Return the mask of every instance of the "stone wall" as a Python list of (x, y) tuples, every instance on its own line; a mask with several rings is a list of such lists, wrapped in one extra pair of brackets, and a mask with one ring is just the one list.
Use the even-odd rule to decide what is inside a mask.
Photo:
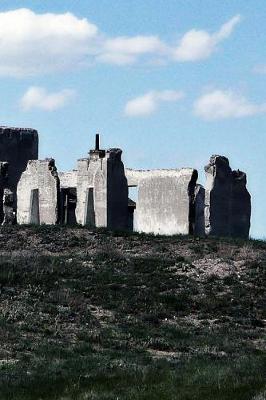
[(26, 169), (23, 173), (17, 187), (17, 220), (19, 224), (55, 224), (58, 222), (59, 214), (59, 179), (53, 158), (44, 160), (35, 160), (29, 161)]
[(251, 209), (250, 196), (246, 188), (246, 175), (240, 171), (232, 171), (227, 158), (222, 156), (215, 155), (210, 158), (210, 162), (205, 168), (206, 175), (205, 198), (205, 230), (207, 235), (241, 237), (248, 237), (250, 225), (250, 219)]
[(73, 171), (62, 172), (58, 172), (58, 176), (60, 181), (60, 188), (76, 188), (77, 186), (77, 170), (71, 170)]
[(33, 129), (29, 129), (6, 127), (1, 126), (0, 129), (0, 160), (5, 161), (9, 163), (9, 189), (16, 194), (17, 185), (22, 173), (26, 168), (29, 160), (34, 160), (38, 159), (38, 132)]
[(168, 170), (146, 171), (141, 175), (140, 171), (134, 176), (139, 178), (133, 181), (132, 176), (133, 174), (127, 170), (127, 175), (132, 183), (138, 183), (138, 197), (136, 206), (134, 227), (137, 231), (149, 233), (170, 235), (177, 234), (186, 234), (190, 233), (191, 225), (190, 217), (191, 217), (193, 197), (194, 190), (197, 178), (197, 170), (187, 168), (179, 170)]
[(120, 149), (111, 149), (107, 151), (107, 203), (108, 207), (107, 216), (107, 226), (111, 229), (120, 230), (124, 230), (128, 229), (128, 221), (129, 217), (128, 204), (128, 186), (123, 163), (121, 160), (122, 150)]
[(248, 238), (249, 234), (250, 225), (251, 209), (251, 197), (246, 187), (247, 180), (244, 172), (238, 170), (236, 171), (232, 171), (233, 178), (232, 187), (232, 193), (231, 216), (231, 231), (230, 233), (232, 237), (237, 237)]
[(78, 160), (77, 177), (77, 201), (76, 214), (77, 222), (83, 225), (89, 225), (97, 227), (107, 227), (110, 229), (127, 229), (128, 223), (128, 192), (127, 181), (125, 177), (124, 168), (121, 158), (122, 151), (119, 149), (111, 149), (106, 152), (102, 150), (94, 150), (90, 151), (90, 157)]
[(105, 227), (111, 230), (132, 230), (134, 207), (128, 205), (128, 187), (138, 187), (138, 197), (134, 214), (134, 231), (161, 234), (194, 234), (198, 236), (209, 235), (241, 237), (248, 237), (250, 225), (251, 201), (246, 186), (246, 175), (240, 171), (232, 171), (227, 158), (215, 155), (211, 157), (210, 162), (205, 168), (206, 174), (206, 190), (200, 185), (196, 184), (198, 173), (193, 168), (154, 170), (139, 170), (125, 169), (121, 159), (122, 151), (119, 149), (99, 150), (99, 135), (96, 135), (95, 149), (89, 152), (89, 157), (78, 160), (77, 170), (57, 173), (53, 159), (38, 160), (38, 135), (37, 130), (5, 127), (0, 127), (0, 223), (13, 223), (17, 202), (17, 219), (20, 224), (41, 223), (52, 224), (59, 223), (88, 225), (94, 227)]

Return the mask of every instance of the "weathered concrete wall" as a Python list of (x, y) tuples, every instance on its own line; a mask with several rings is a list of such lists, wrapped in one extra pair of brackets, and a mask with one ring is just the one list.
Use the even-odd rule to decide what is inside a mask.
[(125, 175), (124, 166), (121, 160), (122, 150), (120, 149), (111, 149), (107, 151), (107, 204), (108, 208), (107, 215), (107, 226), (111, 229), (120, 230), (118, 229), (125, 230), (128, 228), (128, 185), (127, 180)]
[(131, 182), (135, 184), (138, 182), (138, 196), (134, 221), (134, 227), (137, 231), (149, 233), (170, 235), (175, 234), (189, 234), (191, 227), (190, 218), (192, 201), (191, 192), (193, 194), (198, 174), (196, 170), (187, 168), (179, 170), (159, 170), (147, 171), (142, 174), (138, 171), (139, 179)]
[[(92, 169), (100, 168), (100, 166), (96, 159), (92, 164), (88, 158), (85, 158), (78, 160), (77, 171), (77, 198), (76, 215), (77, 223), (82, 225), (86, 225), (97, 226), (95, 222), (94, 207), (94, 201), (93, 197), (94, 193), (94, 187), (93, 176), (91, 173)], [(90, 167), (90, 174), (89, 171), (89, 165)]]
[(222, 236), (230, 236), (230, 203), (232, 180), (232, 172), (227, 158), (225, 157), (215, 155), (210, 158), (210, 162), (205, 168), (206, 175), (205, 196), (205, 222), (206, 234)]
[(27, 169), (23, 173), (18, 184), (17, 193), (17, 220), (19, 224), (29, 224), (33, 223), (48, 224), (56, 224), (58, 221), (58, 213), (59, 207), (58, 203), (59, 187), (59, 179), (53, 158), (45, 160), (32, 160), (28, 162)]
[(16, 190), (18, 182), (22, 173), (26, 168), (29, 160), (34, 160), (38, 159), (38, 133), (36, 130), (32, 129), (14, 128), (1, 126), (0, 129), (0, 160), (9, 162), (9, 188), (14, 192), (16, 198)]
[(90, 158), (78, 160), (77, 177), (77, 201), (76, 214), (77, 222), (83, 225), (87, 224), (98, 227), (107, 227), (110, 229), (127, 229), (128, 221), (128, 192), (127, 181), (125, 177), (123, 164), (121, 160), (121, 155), (122, 151), (119, 149), (111, 149), (106, 152), (102, 150), (92, 150), (90, 153)]
[(179, 169), (163, 169), (141, 170), (137, 170), (125, 168), (125, 174), (127, 179), (128, 185), (128, 187), (134, 187), (139, 185), (144, 179), (149, 178), (155, 177), (155, 178), (159, 176), (162, 177), (166, 177), (173, 176), (171, 177), (179, 176), (182, 172), (183, 171), (190, 170), (190, 168), (186, 169), (187, 168)]
[(246, 177), (244, 173), (231, 170), (228, 159), (222, 156), (215, 155), (210, 158), (210, 162), (205, 168), (206, 175), (205, 198), (205, 230), (207, 235), (223, 236), (248, 237), (250, 222), (250, 214), (251, 210), (250, 201), (250, 196), (246, 188)]
[(251, 197), (246, 187), (247, 180), (245, 172), (239, 171), (232, 171), (233, 178), (232, 189), (231, 219), (231, 231), (230, 233), (232, 237), (238, 237), (247, 238), (249, 235), (250, 224), (251, 210)]
[(71, 170), (73, 171), (62, 172), (58, 172), (58, 176), (60, 181), (60, 188), (76, 188), (77, 186), (77, 170)]

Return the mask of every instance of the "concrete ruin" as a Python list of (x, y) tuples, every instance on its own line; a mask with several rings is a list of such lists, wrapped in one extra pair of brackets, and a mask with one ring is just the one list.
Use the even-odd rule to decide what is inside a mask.
[[(27, 164), (29, 160), (38, 160), (38, 133), (35, 129), (31, 129), (15, 128), (11, 127), (1, 126), (0, 129), (0, 162), (8, 162), (8, 172), (9, 180), (8, 178), (9, 189), (13, 192), (16, 197), (16, 190), (21, 174), (25, 171)], [(16, 200), (14, 197), (14, 201)]]
[(94, 227), (107, 227), (114, 230), (124, 230), (128, 228), (128, 187), (123, 164), (121, 160), (122, 151), (119, 149), (100, 150), (98, 136), (96, 136), (96, 143), (95, 150), (90, 150), (88, 158), (78, 160), (77, 173), (77, 202), (76, 213), (77, 223)]
[(23, 172), (17, 187), (17, 222), (20, 224), (55, 224), (59, 222), (59, 180), (54, 160), (52, 159), (48, 159), (44, 160), (30, 160), (25, 171)]
[[(197, 183), (198, 173), (194, 168), (163, 170), (139, 170), (125, 169), (121, 158), (123, 150), (115, 148), (100, 150), (99, 135), (96, 135), (95, 149), (89, 151), (88, 157), (79, 159), (75, 170), (67, 172), (57, 172), (54, 159), (38, 160), (38, 135), (37, 130), (1, 127), (0, 132), (0, 193), (0, 222), (7, 224), (17, 223), (22, 224), (76, 224), (87, 225), (93, 228), (102, 227), (112, 230), (125, 230), (167, 235), (180, 234), (193, 234), (198, 236), (213, 235), (217, 236), (248, 237), (250, 225), (251, 203), (249, 194), (246, 188), (246, 175), (240, 171), (231, 171), (227, 157), (212, 156), (209, 164), (205, 167), (206, 177), (206, 188)], [(137, 199), (129, 199), (128, 195), (130, 187), (135, 187), (137, 191)]]
[(129, 187), (138, 187), (138, 196), (136, 204), (136, 209), (134, 217), (134, 230), (141, 232), (168, 235), (193, 233), (193, 225), (194, 191), (198, 174), (196, 170), (187, 168), (178, 170), (158, 170), (146, 171), (126, 170), (126, 175)]
[(251, 199), (246, 187), (246, 174), (241, 171), (232, 171), (229, 164), (229, 160), (225, 157), (215, 155), (210, 158), (210, 162), (205, 168), (206, 175), (205, 200), (205, 224), (206, 234), (217, 236), (248, 237), (250, 226), (251, 203)]

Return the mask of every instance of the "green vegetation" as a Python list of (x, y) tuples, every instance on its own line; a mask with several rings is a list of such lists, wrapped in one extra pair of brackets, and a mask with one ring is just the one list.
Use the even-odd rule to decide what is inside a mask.
[(266, 395), (265, 308), (266, 242), (220, 239), (198, 239), (190, 237), (165, 237), (97, 231), (76, 227), (42, 227), (9, 227), (0, 229), (1, 246), (0, 253), (0, 398), (5, 400), (106, 399), (162, 400), (166, 399), (189, 400), (264, 400)]

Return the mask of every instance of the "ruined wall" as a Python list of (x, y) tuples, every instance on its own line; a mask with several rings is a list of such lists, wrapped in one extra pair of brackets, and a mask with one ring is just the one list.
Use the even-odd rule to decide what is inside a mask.
[(227, 157), (212, 156), (209, 164), (205, 167), (206, 175), (206, 190), (200, 185), (196, 185), (197, 173), (194, 169), (168, 170), (125, 170), (121, 157), (121, 149), (99, 150), (99, 135), (96, 135), (95, 149), (90, 151), (90, 157), (78, 160), (78, 169), (57, 174), (53, 159), (38, 161), (38, 134), (36, 130), (18, 128), (0, 127), (0, 223), (14, 223), (15, 211), (18, 204), (17, 217), (19, 223), (40, 223), (53, 224), (58, 222), (65, 223), (78, 223), (95, 227), (106, 227), (110, 229), (132, 229), (133, 209), (128, 207), (128, 187), (138, 186), (138, 198), (134, 218), (134, 230), (164, 234), (185, 234), (206, 235), (248, 237), (250, 225), (251, 201), (246, 186), (246, 175), (240, 171), (231, 171)]
[(0, 160), (5, 161), (9, 163), (9, 187), (15, 194), (18, 182), (22, 173), (26, 168), (29, 160), (34, 160), (38, 159), (38, 132), (33, 129), (13, 128), (9, 127), (5, 127), (1, 126), (0, 129)]
[(233, 178), (232, 187), (232, 192), (231, 215), (231, 228), (230, 235), (233, 237), (237, 237), (248, 238), (249, 234), (250, 225), (251, 209), (251, 197), (246, 187), (247, 180), (244, 172), (238, 170), (236, 171), (232, 171)]
[[(191, 195), (194, 191), (197, 178), (197, 171), (190, 168), (178, 170), (161, 170), (144, 172), (141, 179), (141, 172), (138, 173), (138, 196), (136, 208), (134, 226), (137, 231), (149, 233), (170, 235), (175, 234), (188, 234), (190, 231), (190, 219), (192, 200)], [(137, 182), (132, 180), (132, 184)]]
[(222, 156), (215, 155), (210, 158), (210, 162), (205, 168), (206, 175), (205, 198), (205, 226), (206, 234), (210, 235), (221, 236), (248, 237), (250, 225), (250, 215), (251, 211), (250, 196), (246, 188), (246, 175), (240, 171), (232, 171), (227, 158)]
[(73, 171), (62, 172), (58, 172), (58, 176), (60, 181), (60, 188), (76, 188), (77, 186), (77, 170), (71, 170)]
[[(98, 175), (100, 182), (98, 182), (98, 187), (102, 192), (101, 186), (104, 182), (104, 177), (101, 177), (101, 161), (96, 159), (92, 160), (86, 158), (78, 160), (77, 177), (77, 200), (76, 215), (77, 223), (82, 225), (97, 226), (106, 226), (107, 222), (104, 218), (105, 214), (104, 213), (102, 217), (100, 213), (101, 206), (101, 202), (97, 205), (95, 204), (94, 197), (95, 190), (94, 183), (94, 177), (96, 174), (98, 169), (100, 170)], [(106, 204), (104, 200), (107, 196), (103, 195), (103, 206)], [(97, 220), (96, 222), (95, 215), (95, 208), (97, 213)]]
[(111, 149), (106, 152), (102, 150), (94, 150), (90, 151), (90, 159), (82, 159), (78, 161), (77, 176), (77, 201), (76, 214), (77, 222), (83, 225), (89, 225), (99, 227), (107, 227), (110, 229), (127, 229), (128, 221), (128, 190), (127, 183), (124, 172), (124, 167), (121, 158), (121, 149)]
[(58, 204), (59, 186), (59, 179), (53, 158), (45, 160), (35, 160), (29, 161), (26, 169), (23, 173), (17, 187), (17, 220), (19, 224), (56, 224), (58, 221), (58, 212), (59, 208)]
[(107, 215), (107, 225), (110, 229), (121, 230), (128, 228), (128, 220), (129, 216), (128, 205), (128, 185), (127, 180), (125, 175), (124, 166), (121, 160), (122, 150), (120, 149), (111, 149), (107, 151), (107, 204), (108, 208)]
[(209, 163), (205, 168), (206, 175), (205, 196), (205, 220), (206, 234), (224, 236), (230, 236), (230, 203), (232, 180), (232, 172), (227, 158), (220, 156), (212, 156)]

